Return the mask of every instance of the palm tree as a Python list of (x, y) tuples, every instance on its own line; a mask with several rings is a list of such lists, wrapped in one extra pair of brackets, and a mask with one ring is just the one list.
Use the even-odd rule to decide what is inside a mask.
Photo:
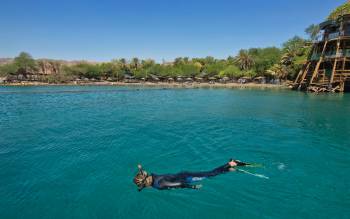
[(127, 62), (125, 58), (121, 58), (120, 60), (119, 58), (119, 62), (124, 73), (122, 74), (129, 74), (130, 72), (130, 67)]
[(141, 63), (142, 67), (145, 68), (149, 68), (155, 65), (155, 61), (151, 59), (145, 59), (147, 60), (142, 60)]
[(320, 27), (321, 26), (313, 24), (311, 25), (307, 28), (306, 28), (305, 32), (309, 35), (311, 40), (314, 41), (318, 40), (319, 37)]
[(286, 66), (280, 64), (277, 64), (273, 65), (269, 70), (268, 69), (266, 73), (274, 77), (276, 77), (280, 79), (286, 79), (288, 75), (288, 71), (286, 67)]
[(239, 54), (236, 56), (235, 61), (239, 66), (241, 70), (247, 70), (251, 68), (254, 64), (255, 63), (254, 60), (248, 52), (249, 51), (244, 50), (240, 50)]
[(121, 58), (120, 60), (119, 58), (119, 64), (120, 62), (123, 68), (127, 68), (126, 67), (127, 62), (125, 58)]
[(177, 57), (176, 59), (175, 57), (174, 64), (175, 65), (180, 65), (184, 63), (184, 61), (182, 57)]
[(287, 42), (283, 44), (284, 49), (283, 50), (284, 54), (282, 55), (281, 62), (282, 64), (287, 66), (292, 65), (296, 57), (299, 57), (304, 55), (309, 47), (304, 39), (301, 38), (296, 36), (296, 37), (293, 38), (287, 41)]
[(184, 57), (183, 59), (184, 63), (187, 63), (185, 64), (189, 63), (189, 57)]
[(140, 60), (136, 57), (132, 58), (132, 59), (130, 63), (131, 68), (135, 69), (136, 70), (139, 68), (140, 64)]
[(297, 51), (295, 51), (289, 48), (288, 47), (283, 55), (282, 54), (281, 60), (281, 64), (285, 65), (287, 66), (292, 64), (294, 59), (297, 55)]

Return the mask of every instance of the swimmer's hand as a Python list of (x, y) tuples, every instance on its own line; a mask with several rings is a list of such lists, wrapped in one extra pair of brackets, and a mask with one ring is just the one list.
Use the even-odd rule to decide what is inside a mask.
[(228, 163), (229, 166), (232, 167), (236, 167), (238, 165), (237, 162), (235, 162), (232, 158)]

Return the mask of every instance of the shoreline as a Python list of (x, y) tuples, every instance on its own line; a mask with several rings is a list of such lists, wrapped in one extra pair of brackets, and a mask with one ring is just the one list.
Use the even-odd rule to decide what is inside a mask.
[(160, 82), (156, 83), (150, 82), (135, 83), (115, 82), (98, 82), (76, 83), (59, 83), (51, 84), (53, 83), (35, 82), (21, 82), (19, 83), (12, 83), (0, 84), (0, 86), (6, 86), (10, 87), (12, 86), (16, 87), (27, 86), (117, 86), (124, 87), (128, 86), (143, 87), (154, 87), (177, 88), (228, 88), (247, 89), (251, 88), (258, 89), (290, 89), (289, 85), (283, 84), (267, 84), (247, 83), (243, 84), (237, 83), (205, 83), (207, 82), (199, 83), (180, 83), (172, 82), (174, 83)]

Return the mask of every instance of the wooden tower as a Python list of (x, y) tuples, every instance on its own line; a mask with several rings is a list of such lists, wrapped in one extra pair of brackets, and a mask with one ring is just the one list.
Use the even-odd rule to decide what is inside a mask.
[(349, 91), (350, 85), (350, 14), (340, 16), (337, 20), (329, 20), (320, 24), (321, 36), (322, 34), (322, 40), (314, 42), (311, 52), (306, 63), (294, 82), (294, 89), (318, 92), (340, 92)]

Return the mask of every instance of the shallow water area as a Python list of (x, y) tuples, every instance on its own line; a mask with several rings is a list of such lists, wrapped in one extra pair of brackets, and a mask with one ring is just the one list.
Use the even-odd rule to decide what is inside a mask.
[[(350, 176), (348, 168), (350, 161), (350, 115), (350, 94), (323, 94), (319, 95), (280, 90), (204, 89), (178, 89), (100, 86), (34, 86), (30, 87), (0, 87), (0, 218), (206, 218), (350, 218)], [(261, 163), (264, 167), (244, 169), (250, 172), (267, 176), (268, 179), (239, 172), (233, 172), (203, 181), (201, 190), (181, 190), (159, 191), (149, 188), (139, 193), (132, 181), (138, 162), (142, 164), (147, 171), (157, 173), (174, 173), (185, 170), (191, 171), (208, 170), (227, 162), (230, 157), (253, 163)]]

